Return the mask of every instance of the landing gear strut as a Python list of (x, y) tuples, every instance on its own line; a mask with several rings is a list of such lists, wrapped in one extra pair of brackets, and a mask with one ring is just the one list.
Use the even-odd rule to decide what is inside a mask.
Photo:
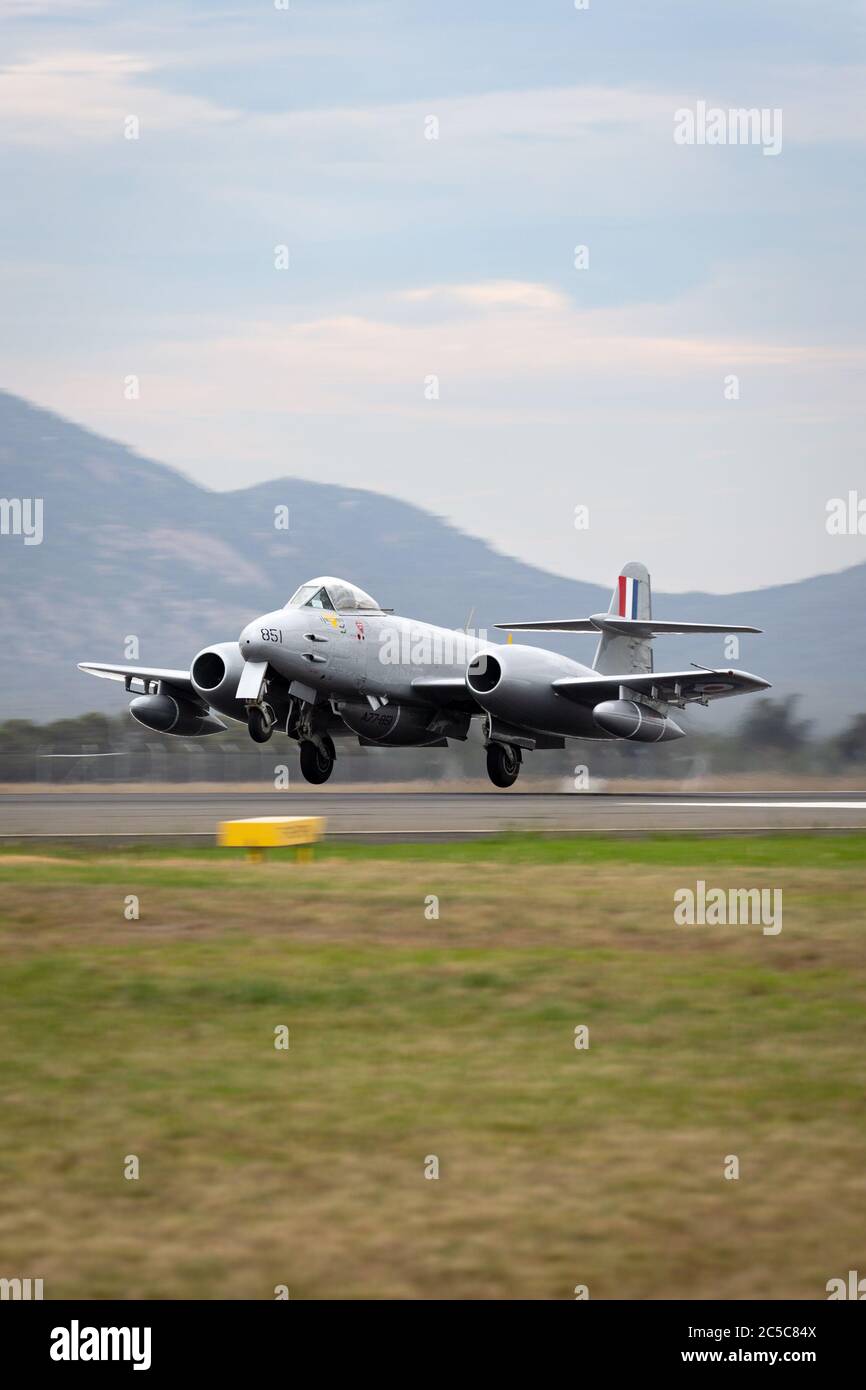
[(329, 735), (325, 735), (317, 742), (307, 739), (300, 741), (300, 767), (303, 777), (312, 784), (321, 784), (327, 781), (333, 770), (336, 755), (333, 742)]
[(248, 728), (250, 736), (255, 742), (262, 744), (268, 741), (272, 734), (274, 726), (274, 720), (269, 716), (270, 712), (260, 705), (250, 705), (248, 712)]
[(522, 758), (520, 748), (512, 745), (492, 742), (487, 747), (487, 767), (488, 775), (493, 784), (501, 788), (508, 788), (515, 783), (519, 774)]

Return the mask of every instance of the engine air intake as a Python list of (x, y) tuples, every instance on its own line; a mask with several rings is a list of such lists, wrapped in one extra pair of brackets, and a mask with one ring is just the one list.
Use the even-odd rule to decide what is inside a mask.
[(226, 672), (225, 663), (219, 653), (212, 651), (201, 652), (194, 662), (191, 673), (195, 685), (201, 689), (208, 690), (216, 689), (224, 679)]
[(488, 653), (479, 653), (469, 662), (466, 679), (470, 689), (479, 694), (486, 694), (494, 690), (501, 680), (502, 670), (500, 663), (495, 656)]

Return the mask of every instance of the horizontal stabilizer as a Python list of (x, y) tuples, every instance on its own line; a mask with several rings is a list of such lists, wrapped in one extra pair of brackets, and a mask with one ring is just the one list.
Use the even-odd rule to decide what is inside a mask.
[(652, 637), (669, 634), (732, 633), (761, 633), (755, 626), (686, 622), (653, 619), (645, 621), (605, 617), (599, 625), (603, 631), (611, 631), (623, 635), (630, 635), (640, 637)]
[(752, 626), (686, 622), (653, 619), (639, 620), (605, 614), (583, 619), (574, 619), (494, 624), (498, 628), (512, 630), (566, 632), (607, 633), (644, 639), (662, 635), (678, 634), (723, 633), (758, 633), (762, 630)]
[(746, 672), (731, 670), (707, 670), (694, 668), (689, 671), (609, 674), (581, 677), (565, 677), (554, 680), (551, 685), (556, 694), (586, 705), (619, 698), (620, 686), (654, 699), (673, 704), (706, 701), (770, 688), (770, 682)]
[(493, 625), (499, 629), (517, 631), (552, 631), (598, 633), (599, 629), (591, 618), (584, 619), (548, 620), (508, 623), (498, 623)]

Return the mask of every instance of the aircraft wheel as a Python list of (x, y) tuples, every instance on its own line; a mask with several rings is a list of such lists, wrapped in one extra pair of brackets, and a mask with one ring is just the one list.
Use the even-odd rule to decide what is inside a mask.
[(499, 743), (491, 743), (487, 750), (487, 769), (489, 778), (497, 787), (508, 788), (515, 783), (519, 774), (521, 763), (521, 753), (519, 748)]
[(273, 723), (267, 717), (263, 709), (258, 706), (251, 706), (248, 713), (248, 730), (253, 741), (262, 744), (269, 740), (273, 731)]
[(336, 755), (333, 743), (329, 736), (325, 736), (322, 741), (324, 745), (324, 750), (310, 740), (303, 740), (300, 744), (300, 766), (303, 777), (312, 784), (322, 784), (328, 780), (333, 770)]

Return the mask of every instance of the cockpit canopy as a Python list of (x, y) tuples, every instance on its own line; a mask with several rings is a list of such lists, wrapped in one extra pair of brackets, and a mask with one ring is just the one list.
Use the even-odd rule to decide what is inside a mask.
[(300, 586), (287, 603), (286, 608), (312, 608), (338, 612), (381, 611), (379, 604), (368, 594), (356, 586), (341, 579), (330, 576), (323, 576), (311, 580)]

